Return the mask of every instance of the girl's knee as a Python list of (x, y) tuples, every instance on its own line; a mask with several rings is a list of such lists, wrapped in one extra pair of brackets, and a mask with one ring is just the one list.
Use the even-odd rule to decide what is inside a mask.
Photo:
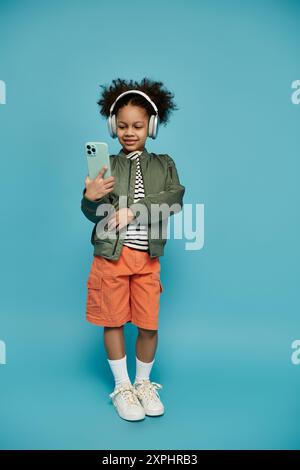
[(125, 325), (123, 325), (116, 327), (104, 326), (104, 331), (115, 330), (122, 330), (124, 326)]
[(136, 327), (138, 328), (138, 333), (140, 336), (151, 337), (156, 336), (158, 332), (157, 330), (153, 330), (145, 329), (140, 327)]

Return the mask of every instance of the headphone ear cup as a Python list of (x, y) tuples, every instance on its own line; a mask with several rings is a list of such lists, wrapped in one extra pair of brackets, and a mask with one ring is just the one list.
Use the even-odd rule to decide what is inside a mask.
[(153, 123), (152, 119), (153, 115), (151, 115), (149, 119), (148, 126), (148, 136), (151, 137), (152, 137), (152, 125), (153, 127), (152, 121)]
[(111, 116), (109, 116), (107, 120), (107, 124), (109, 133), (112, 138), (113, 136), (113, 134), (111, 122)]
[(116, 122), (116, 116), (114, 113), (111, 117), (111, 122), (112, 136), (114, 139), (117, 135)]
[(148, 127), (148, 136), (154, 138), (154, 121), (155, 115), (152, 114), (150, 117)]
[(156, 115), (154, 116), (153, 131), (153, 138), (155, 139), (157, 137), (159, 126), (159, 120), (158, 115)]
[(158, 130), (158, 116), (153, 114), (152, 116), (151, 114), (149, 121), (149, 125), (148, 136), (153, 138), (154, 139), (156, 138)]

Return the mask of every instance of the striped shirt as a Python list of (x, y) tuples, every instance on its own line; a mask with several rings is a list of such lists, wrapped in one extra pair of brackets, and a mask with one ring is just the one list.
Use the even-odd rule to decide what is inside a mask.
[[(140, 250), (147, 251), (149, 247), (148, 242), (148, 227), (144, 225), (137, 224), (134, 220), (127, 227), (126, 235), (125, 235), (123, 244), (131, 248)], [(137, 164), (136, 169), (135, 184), (134, 203), (145, 196), (143, 180), (140, 167), (140, 161), (139, 156), (143, 151), (133, 151), (125, 155), (132, 160), (136, 159)]]

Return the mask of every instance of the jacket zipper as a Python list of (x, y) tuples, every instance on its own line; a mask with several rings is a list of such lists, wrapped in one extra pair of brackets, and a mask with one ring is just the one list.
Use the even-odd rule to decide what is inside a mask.
[[(142, 164), (140, 164), (140, 171), (142, 176), (144, 188), (145, 197), (147, 196), (148, 192), (148, 188), (146, 188), (145, 180), (142, 169)], [(151, 231), (151, 227), (150, 225), (150, 230), (148, 226), (148, 237), (149, 253), (151, 257), (151, 235), (150, 237)]]
[[(128, 187), (127, 192), (127, 201), (128, 203), (128, 198), (130, 185), (131, 175), (131, 167), (132, 161), (130, 158), (129, 161), (130, 159), (129, 164), (130, 164), (129, 169)], [(116, 249), (119, 238), (119, 229), (118, 232), (115, 245), (114, 247), (113, 254), (114, 256)]]

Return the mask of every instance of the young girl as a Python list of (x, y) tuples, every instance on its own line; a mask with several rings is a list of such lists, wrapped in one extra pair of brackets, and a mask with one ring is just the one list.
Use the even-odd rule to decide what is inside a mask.
[[(149, 379), (158, 342), (158, 320), (160, 295), (163, 290), (160, 278), (160, 262), (159, 257), (163, 255), (166, 242), (165, 228), (169, 217), (182, 209), (185, 187), (180, 184), (175, 162), (169, 155), (148, 153), (145, 144), (147, 137), (156, 138), (159, 123), (167, 123), (170, 112), (177, 108), (173, 101), (173, 95), (159, 82), (144, 78), (140, 83), (116, 79), (109, 87), (103, 86), (102, 96), (97, 103), (100, 107), (100, 113), (108, 118), (109, 135), (117, 137), (122, 147), (117, 155), (110, 155), (111, 177), (104, 178), (106, 167), (102, 168), (94, 180), (86, 177), (81, 206), (84, 215), (95, 224), (90, 241), (94, 246), (94, 255), (87, 283), (86, 319), (91, 323), (104, 326), (104, 342), (108, 362), (115, 380), (114, 391), (109, 395), (119, 416), (124, 419), (132, 421), (144, 419), (145, 415), (158, 416), (165, 412), (157, 390), (163, 386)], [(123, 326), (129, 322), (136, 325), (138, 333), (136, 344), (136, 377), (132, 386), (127, 369)], [(97, 223), (106, 220), (109, 233), (115, 230), (115, 236), (99, 237)], [(106, 218), (98, 210), (109, 205), (113, 208)], [(168, 211), (153, 210), (154, 206), (162, 204), (168, 207)], [(126, 198), (126, 207), (120, 207), (121, 196)]]

